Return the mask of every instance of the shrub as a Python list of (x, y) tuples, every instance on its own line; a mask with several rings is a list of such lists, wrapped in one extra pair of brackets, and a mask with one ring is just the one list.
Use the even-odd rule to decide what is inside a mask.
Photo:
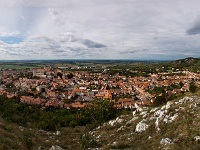
[(193, 93), (195, 93), (197, 89), (197, 87), (194, 82), (191, 82), (189, 86), (189, 91)]
[(85, 134), (81, 135), (80, 136), (80, 142), (81, 148), (85, 149), (89, 148), (93, 148), (97, 146), (98, 145), (96, 141), (91, 137), (93, 136), (88, 133)]

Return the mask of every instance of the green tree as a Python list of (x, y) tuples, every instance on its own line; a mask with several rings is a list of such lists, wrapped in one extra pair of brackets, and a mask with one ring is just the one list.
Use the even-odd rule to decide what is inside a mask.
[(113, 107), (113, 103), (108, 100), (95, 100), (91, 103), (90, 108), (87, 109), (87, 113), (86, 117), (87, 116), (90, 118), (91, 122), (97, 122), (95, 123), (100, 124), (104, 122), (114, 118), (117, 117), (118, 113), (117, 109)]
[(181, 80), (179, 84), (181, 88), (184, 86), (183, 82)]
[(165, 94), (161, 95), (163, 96), (158, 96), (156, 97), (154, 102), (153, 105), (153, 106), (157, 106), (155, 107), (165, 104), (167, 102), (167, 98)]
[(58, 76), (62, 79), (63, 75), (61, 72), (58, 72), (57, 75)]
[(195, 93), (197, 89), (197, 87), (195, 83), (193, 82), (191, 82), (189, 86), (189, 91), (193, 93)]
[(73, 78), (74, 75), (71, 73), (69, 74), (67, 74), (67, 78), (69, 79)]

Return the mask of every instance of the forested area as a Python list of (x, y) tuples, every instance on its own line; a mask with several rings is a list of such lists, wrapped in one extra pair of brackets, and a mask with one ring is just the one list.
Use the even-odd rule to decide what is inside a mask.
[(104, 101), (96, 100), (93, 101), (88, 108), (79, 109), (75, 109), (53, 108), (55, 107), (42, 108), (38, 106), (31, 105), (31, 106), (24, 104), (20, 103), (17, 99), (10, 99), (3, 96), (0, 96), (0, 116), (5, 120), (9, 122), (15, 123), (19, 125), (31, 127), (36, 127), (36, 128), (45, 130), (49, 131), (53, 131), (57, 130), (61, 127), (72, 127), (85, 125), (92, 124), (95, 126), (99, 125), (104, 122), (114, 118), (121, 114), (121, 111), (120, 111), (113, 107), (113, 103), (109, 101), (105, 100)]

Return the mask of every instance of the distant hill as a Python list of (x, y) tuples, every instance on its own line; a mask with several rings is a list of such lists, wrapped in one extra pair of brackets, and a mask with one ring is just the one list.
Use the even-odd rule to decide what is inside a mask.
[[(200, 71), (200, 58), (197, 58), (189, 57), (187, 58), (181, 59), (172, 61), (162, 62), (155, 63), (154, 62), (153, 67), (159, 68), (163, 67), (167, 68), (171, 68), (187, 70), (194, 72), (196, 72)], [(152, 64), (149, 65), (152, 66)]]
[(199, 58), (187, 57), (189, 58), (181, 59), (177, 60), (173, 62), (175, 64), (185, 66), (195, 65), (200, 63), (200, 58)]

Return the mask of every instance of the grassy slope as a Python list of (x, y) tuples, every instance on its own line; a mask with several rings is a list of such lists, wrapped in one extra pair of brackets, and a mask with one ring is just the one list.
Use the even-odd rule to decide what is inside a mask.
[(60, 129), (61, 133), (60, 135), (56, 135), (55, 133), (51, 132), (46, 132), (46, 131), (22, 127), (15, 124), (6, 122), (1, 119), (0, 120), (0, 149), (3, 150), (7, 149), (24, 150), (37, 149), (41, 147), (45, 149), (49, 149), (52, 145), (58, 145), (65, 149), (81, 149), (80, 144), (80, 134), (84, 133), (85, 131), (85, 127), (67, 128)]
[[(200, 97), (200, 90), (195, 95), (196, 100), (192, 102), (188, 102), (183, 104), (173, 105), (168, 111), (168, 113), (174, 114), (176, 113), (175, 109), (182, 107), (186, 110), (180, 110), (177, 118), (171, 123), (161, 123), (160, 125), (161, 131), (157, 132), (155, 128), (155, 120), (149, 120), (148, 118), (154, 114), (149, 111), (153, 108), (149, 107), (143, 110), (148, 112), (147, 116), (144, 117), (139, 113), (136, 114), (136, 119), (130, 123), (126, 123), (133, 118), (132, 113), (120, 117), (124, 121), (121, 123), (117, 123), (113, 126), (106, 124), (97, 129), (91, 130), (92, 131), (87, 138), (83, 137), (81, 141), (80, 135), (84, 134), (88, 135), (89, 131), (87, 127), (63, 128), (60, 130), (62, 135), (55, 135), (55, 133), (51, 132), (42, 131), (37, 129), (25, 128), (12, 123), (5, 122), (0, 117), (0, 149), (16, 149), (20, 150), (33, 149), (37, 149), (42, 146), (45, 149), (49, 149), (53, 145), (58, 145), (65, 149), (82, 149), (81, 144), (86, 147), (100, 147), (104, 149), (112, 149), (110, 148), (119, 149), (162, 149), (163, 147), (167, 147), (170, 149), (200, 149), (200, 142), (193, 141), (195, 136), (200, 136)], [(149, 126), (146, 131), (139, 133), (135, 133), (135, 128), (138, 122), (145, 118), (148, 119), (147, 123)], [(161, 146), (160, 142), (162, 138), (168, 138), (173, 139), (175, 144), (171, 145)], [(190, 108), (190, 105), (195, 102), (197, 103), (197, 108)], [(181, 98), (171, 101), (173, 102), (177, 102)], [(188, 94), (188, 96), (194, 96), (193, 94)], [(118, 130), (121, 126), (122, 130)], [(93, 139), (93, 143), (89, 142)]]
[[(144, 116), (139, 113), (135, 114), (135, 120), (130, 123), (126, 123), (133, 118), (132, 114), (125, 116), (120, 117), (124, 121), (121, 123), (117, 123), (113, 126), (109, 125), (110, 124), (105, 124), (99, 128), (92, 131), (92, 138), (98, 142), (96, 143), (101, 143), (101, 147), (104, 149), (125, 149), (129, 150), (134, 149), (142, 149), (140, 150), (146, 149), (153, 150), (166, 148), (171, 149), (193, 149), (195, 150), (200, 149), (200, 141), (195, 141), (194, 138), (196, 136), (200, 136), (200, 97), (194, 97), (195, 101), (182, 104), (173, 105), (168, 111), (167, 114), (171, 114), (172, 116), (177, 113), (176, 109), (177, 109), (183, 106), (184, 110), (178, 110), (178, 116), (172, 123), (164, 123), (162, 120), (159, 126), (161, 130), (157, 131), (155, 128), (155, 119), (149, 121), (149, 118), (153, 116), (154, 112), (150, 112), (151, 108), (147, 108), (146, 111), (148, 112), (147, 117), (141, 117)], [(146, 118), (146, 123), (150, 126), (144, 132), (138, 133), (135, 132), (135, 128), (138, 122)], [(162, 138), (169, 138), (173, 140), (174, 144), (170, 145), (161, 145), (160, 142)], [(197, 107), (190, 107), (190, 105), (196, 103), (197, 103)], [(179, 100), (175, 100), (171, 102), (175, 102)]]

